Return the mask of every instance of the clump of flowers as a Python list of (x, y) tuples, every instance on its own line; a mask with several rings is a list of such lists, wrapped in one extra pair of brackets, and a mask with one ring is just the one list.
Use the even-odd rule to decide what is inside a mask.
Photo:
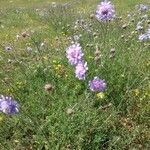
[(90, 81), (89, 82), (89, 87), (91, 91), (96, 92), (104, 92), (106, 88), (106, 84), (104, 80), (100, 79), (98, 78), (100, 77), (94, 77), (94, 79)]
[(84, 55), (81, 49), (81, 48), (80, 44), (76, 43), (72, 45), (66, 50), (67, 59), (68, 57), (68, 62), (75, 67), (75, 76), (80, 80), (85, 80), (87, 69), (88, 71), (87, 62), (84, 62), (83, 57)]
[(80, 80), (85, 80), (86, 74), (87, 69), (88, 71), (87, 62), (83, 63), (85, 62), (80, 62), (76, 65), (75, 70), (76, 77)]
[(84, 54), (83, 54), (81, 49), (80, 44), (75, 44), (71, 45), (66, 51), (66, 53), (69, 63), (72, 65), (77, 65), (79, 61), (82, 61), (82, 58)]
[[(75, 44), (71, 46), (67, 49), (67, 56), (69, 63), (70, 63), (75, 66), (75, 76), (80, 80), (85, 80), (86, 76), (86, 73), (88, 69), (87, 64), (88, 63), (84, 61), (82, 56), (84, 55), (81, 50), (81, 46), (80, 48), (79, 44)], [(89, 87), (91, 91), (96, 92), (104, 92), (106, 88), (106, 84), (104, 80), (99, 79), (98, 77), (94, 77), (94, 79), (90, 81), (89, 82)], [(96, 56), (100, 54), (98, 50), (98, 46), (97, 49)], [(114, 53), (115, 50), (114, 49), (112, 53)], [(77, 45), (77, 49), (76, 47)]]
[(97, 6), (96, 16), (97, 20), (102, 21), (107, 21), (111, 20), (115, 18), (115, 11), (114, 7), (111, 3), (111, 2), (106, 0), (102, 2), (101, 3), (101, 4)]
[(1, 95), (0, 98), (0, 112), (4, 112), (2, 113), (9, 115), (14, 115), (18, 113), (19, 111), (19, 106), (17, 102), (12, 99), (12, 97), (5, 96)]

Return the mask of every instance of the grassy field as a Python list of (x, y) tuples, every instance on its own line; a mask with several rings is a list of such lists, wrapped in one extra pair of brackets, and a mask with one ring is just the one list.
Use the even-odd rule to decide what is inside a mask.
[[(150, 11), (139, 13), (135, 6), (142, 3), (150, 7), (149, 1), (145, 0), (115, 0), (112, 1), (115, 7), (117, 18), (109, 22), (98, 22), (94, 16), (99, 0), (57, 0), (55, 4), (52, 0), (0, 0), (0, 45), (0, 94), (7, 96), (12, 96), (20, 105), (19, 114), (12, 116), (0, 113), (0, 150), (93, 150), (150, 150), (150, 60), (149, 41), (141, 42), (138, 39), (139, 35), (146, 32), (149, 27), (150, 21)], [(86, 80), (81, 81), (76, 78), (74, 74), (74, 67), (69, 64), (66, 57), (66, 50), (75, 38), (75, 36), (80, 36), (78, 42), (81, 46), (84, 53), (84, 58), (87, 62), (88, 66), (88, 70)], [(107, 86), (106, 92), (101, 93), (92, 93), (88, 87), (88, 82), (94, 78), (94, 75), (106, 80)], [(142, 20), (143, 30), (139, 32), (135, 30), (137, 23)], [(44, 88), (47, 83), (53, 87), (48, 91)], [(99, 54), (99, 59), (96, 59), (95, 52), (98, 48)], [(115, 55), (112, 56), (111, 49), (115, 49)], [(147, 14), (148, 18), (141, 17)]]

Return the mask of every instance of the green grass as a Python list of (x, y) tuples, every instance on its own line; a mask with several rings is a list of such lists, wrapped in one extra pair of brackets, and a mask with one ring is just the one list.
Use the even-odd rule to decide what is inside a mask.
[[(138, 35), (140, 34), (135, 31), (135, 27), (141, 16), (135, 14), (134, 21), (127, 17), (127, 12), (136, 13), (135, 5), (141, 3), (140, 0), (113, 1), (118, 15), (123, 18), (107, 23), (102, 23), (90, 18), (90, 15), (94, 13), (99, 0), (93, 0), (92, 5), (90, 0), (75, 1), (64, 1), (60, 0), (57, 7), (51, 7), (51, 0), (34, 0), (30, 1), (20, 0), (14, 0), (11, 2), (7, 0), (0, 2), (0, 39), (1, 43), (0, 50), (0, 77), (1, 81), (0, 88), (0, 94), (11, 96), (20, 104), (20, 114), (13, 116), (7, 116), (1, 113), (0, 116), (0, 150), (25, 150), (29, 149), (38, 150), (81, 150), (146, 150), (150, 149), (150, 137), (149, 120), (150, 107), (149, 103), (150, 95), (150, 61), (149, 42), (142, 43), (138, 42)], [(74, 69), (67, 61), (65, 51), (71, 42), (69, 38), (80, 34), (82, 35), (79, 41), (85, 54), (84, 59), (87, 61), (89, 70), (85, 81), (80, 81), (74, 77)], [(92, 93), (88, 88), (88, 83), (94, 76), (98, 76), (106, 81), (107, 85), (107, 90), (103, 93), (105, 97), (99, 97), (97, 93)], [(97, 44), (102, 56), (98, 62), (94, 61), (96, 46)], [(84, 19), (84, 26), (74, 29), (75, 21)], [(44, 89), (45, 84), (50, 83), (54, 88), (48, 94)], [(114, 58), (110, 58), (110, 49), (115, 48), (116, 52)], [(12, 45), (13, 50), (9, 52), (5, 51), (5, 46)], [(24, 39), (21, 35), (23, 32), (27, 32), (30, 36)], [(144, 22), (145, 32), (148, 26), (148, 21)], [(71, 115), (66, 112), (70, 107), (73, 112)], [(40, 44), (45, 41), (45, 47), (41, 49)], [(128, 24), (126, 29), (121, 28), (123, 24)], [(32, 47), (32, 51), (28, 52), (26, 47)], [(21, 36), (18, 41), (16, 38), (17, 34)], [(149, 3), (145, 0), (141, 0), (145, 4)], [(71, 5), (61, 5), (66, 2)], [(87, 28), (90, 28), (91, 32), (87, 32)]]

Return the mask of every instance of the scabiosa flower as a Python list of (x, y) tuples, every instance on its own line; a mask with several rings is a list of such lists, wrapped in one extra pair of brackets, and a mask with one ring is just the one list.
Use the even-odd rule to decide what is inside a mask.
[(106, 85), (105, 81), (98, 78), (99, 77), (94, 77), (94, 79), (90, 81), (89, 82), (89, 87), (91, 91), (96, 92), (101, 92), (105, 91), (106, 87)]
[(85, 80), (86, 74), (87, 69), (88, 71), (87, 62), (85, 62), (85, 63), (81, 61), (82, 62), (80, 62), (76, 65), (75, 70), (76, 77), (80, 80)]
[(147, 41), (149, 38), (147, 34), (142, 34), (140, 35), (139, 36), (139, 41), (142, 42)]
[(72, 65), (77, 65), (79, 61), (82, 61), (82, 58), (84, 54), (82, 52), (81, 48), (79, 44), (75, 44), (71, 45), (66, 51), (66, 53), (69, 63)]
[(2, 112), (8, 115), (14, 115), (18, 113), (19, 111), (19, 106), (17, 102), (15, 101), (10, 97), (1, 95), (0, 98), (0, 112)]
[(111, 3), (111, 2), (106, 0), (103, 2), (101, 2), (101, 4), (97, 6), (96, 17), (99, 21), (105, 21), (112, 20), (115, 16), (115, 12), (114, 7)]
[(148, 6), (144, 5), (145, 4), (140, 4), (139, 7), (139, 11), (144, 12), (148, 10)]

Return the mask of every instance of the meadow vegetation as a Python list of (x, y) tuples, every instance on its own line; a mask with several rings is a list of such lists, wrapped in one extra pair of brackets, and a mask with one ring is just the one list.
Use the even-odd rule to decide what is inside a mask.
[[(113, 0), (112, 3), (115, 7), (116, 18), (110, 21), (99, 21), (95, 18), (95, 14), (97, 6), (101, 2), (98, 0), (60, 0), (53, 2), (50, 0), (6, 0), (0, 2), (0, 82), (0, 94), (7, 96), (11, 96), (19, 105), (19, 113), (15, 115), (7, 115), (0, 112), (0, 150), (80, 150), (146, 150), (150, 149), (150, 68), (150, 45), (149, 40), (139, 38), (140, 35), (146, 33), (150, 24), (150, 15), (149, 10), (141, 12), (138, 6), (142, 3), (150, 8), (147, 0)], [(88, 68), (85, 80), (79, 80), (75, 75), (75, 67), (68, 63), (66, 56), (66, 49), (74, 43), (79, 43), (84, 54), (84, 59), (87, 63)], [(91, 91), (88, 84), (96, 76), (105, 81), (107, 86), (106, 90), (102, 92), (95, 92)], [(142, 30), (136, 30), (138, 22), (142, 22)]]

